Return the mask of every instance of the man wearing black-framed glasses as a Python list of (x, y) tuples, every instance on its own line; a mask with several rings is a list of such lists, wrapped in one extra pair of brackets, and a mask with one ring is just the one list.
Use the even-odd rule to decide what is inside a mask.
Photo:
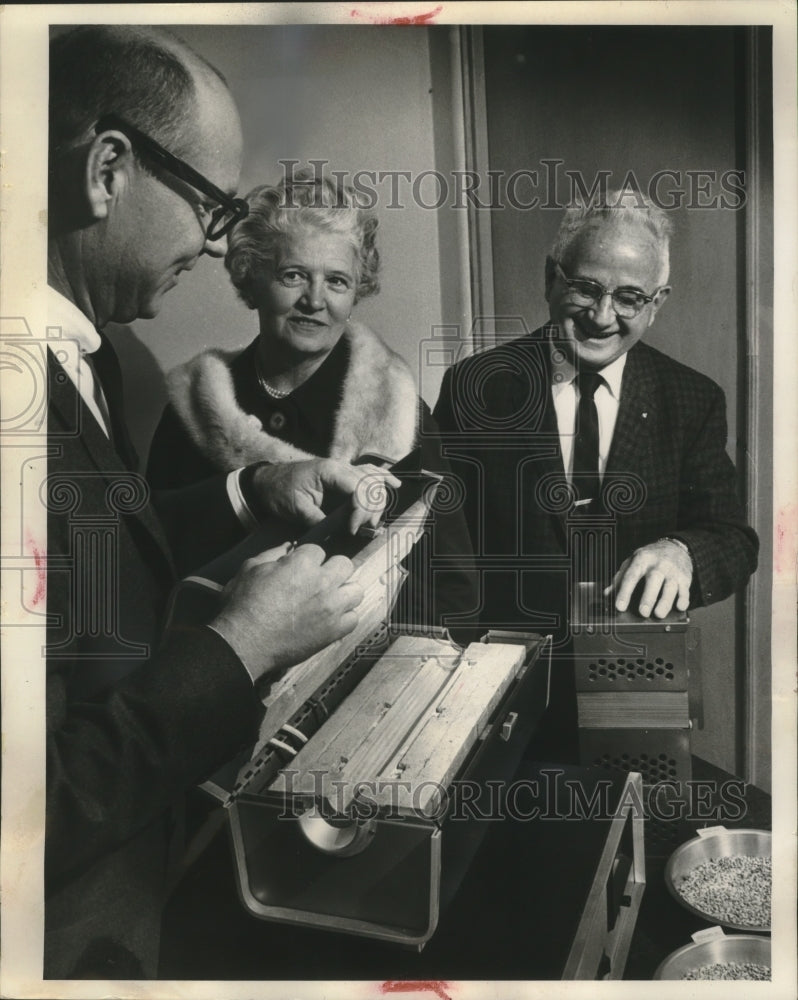
[[(254, 741), (263, 708), (254, 683), (269, 673), (297, 663), (354, 629), (362, 591), (350, 581), (352, 562), (309, 545), (263, 553), (243, 566), (225, 591), (220, 612), (207, 626), (161, 631), (175, 568), (161, 515), (181, 520), (207, 545), (209, 558), (243, 538), (235, 473), (212, 478), (186, 494), (151, 499), (127, 434), (119, 362), (102, 328), (158, 314), (165, 295), (202, 255), (222, 256), (227, 232), (248, 210), (236, 195), (243, 143), (237, 110), (226, 85), (211, 65), (169, 33), (140, 28), (89, 26), (56, 35), (51, 45), (48, 265), (48, 478), (41, 491), (47, 519), (47, 772), (44, 977), (49, 978), (142, 978), (155, 976), (174, 808), (185, 792)], [(303, 487), (352, 492), (359, 478), (336, 462), (291, 479), (275, 475), (268, 500), (288, 511)], [(374, 513), (354, 511), (353, 530)]]
[[(222, 256), (226, 251), (225, 234), (246, 212), (246, 203), (235, 197), (242, 155), (242, 137), (237, 110), (225, 84), (212, 68), (197, 60), (202, 69), (193, 75), (161, 64), (147, 103), (127, 100), (133, 106), (125, 112), (116, 105), (135, 88), (134, 72), (141, 53), (130, 42), (132, 66), (118, 65), (119, 85), (76, 106), (66, 106), (75, 89), (61, 86), (51, 101), (49, 274), (51, 286), (73, 298), (96, 327), (154, 317), (161, 309), (164, 294), (177, 285), (181, 273), (193, 269), (201, 255)], [(85, 180), (79, 203), (69, 191), (77, 167)], [(185, 112), (196, 106), (197, 116)]]
[(138, 154), (195, 191), (187, 196), (197, 207), (202, 216), (201, 224), (205, 231), (206, 243), (217, 243), (230, 232), (233, 226), (248, 214), (248, 205), (245, 200), (233, 197), (223, 191), (196, 169), (166, 149), (152, 138), (133, 126), (118, 114), (110, 113), (102, 117), (95, 127), (95, 134), (116, 130), (129, 138)]

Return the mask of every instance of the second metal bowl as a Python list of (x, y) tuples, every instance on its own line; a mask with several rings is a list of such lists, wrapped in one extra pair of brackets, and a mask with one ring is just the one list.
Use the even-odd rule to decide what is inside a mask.
[(659, 966), (652, 977), (656, 980), (681, 980), (689, 973), (709, 965), (734, 963), (741, 964), (752, 963), (770, 968), (771, 964), (771, 943), (769, 938), (752, 935), (724, 935), (718, 927), (699, 932), (694, 937), (700, 939), (695, 943), (689, 944), (671, 953)]

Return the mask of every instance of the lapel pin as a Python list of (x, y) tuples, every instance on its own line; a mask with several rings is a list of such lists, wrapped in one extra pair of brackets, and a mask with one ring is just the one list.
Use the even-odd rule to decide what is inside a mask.
[(648, 413), (647, 411), (643, 411), (641, 415), (642, 419), (647, 419)]

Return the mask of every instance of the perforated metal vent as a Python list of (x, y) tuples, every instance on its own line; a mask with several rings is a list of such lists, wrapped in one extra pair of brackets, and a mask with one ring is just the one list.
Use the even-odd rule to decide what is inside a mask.
[(643, 658), (631, 659), (620, 658), (614, 659), (600, 658), (588, 665), (588, 681), (594, 681), (601, 680), (627, 682), (635, 682), (661, 680), (670, 681), (674, 679), (674, 664), (658, 657), (652, 661)]
[(606, 753), (593, 759), (593, 764), (608, 769), (619, 769), (625, 771), (633, 771), (641, 773), (644, 784), (653, 784), (660, 781), (671, 780), (677, 777), (677, 761), (667, 754), (661, 753), (657, 755), (642, 753), (636, 755), (624, 752), (616, 755)]
[(648, 856), (668, 856), (685, 838), (685, 833), (682, 828), (682, 823), (678, 820), (665, 820), (656, 815), (652, 815), (651, 810), (646, 808), (646, 826), (645, 830), (646, 844), (646, 851)]

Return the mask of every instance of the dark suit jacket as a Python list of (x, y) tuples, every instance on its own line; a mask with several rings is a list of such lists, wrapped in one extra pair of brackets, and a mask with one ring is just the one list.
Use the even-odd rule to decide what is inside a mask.
[(687, 544), (694, 563), (691, 606), (717, 602), (743, 586), (756, 567), (758, 540), (745, 521), (736, 493), (735, 469), (726, 452), (725, 398), (721, 389), (708, 378), (640, 342), (630, 350), (624, 372), (619, 410), (602, 489), (605, 516), (593, 527), (573, 515), (564, 469), (551, 391), (549, 339), (557, 328), (545, 327), (530, 335), (466, 359), (446, 372), (435, 414), (453, 471), (463, 479), (467, 517), (481, 578), (481, 624), (554, 633), (558, 645), (567, 642), (568, 591), (579, 573), (582, 548), (591, 529), (606, 553), (599, 575), (605, 582), (633, 550), (669, 534)]
[(171, 807), (182, 793), (232, 757), (255, 736), (261, 707), (248, 674), (227, 644), (211, 629), (186, 630), (160, 639), (159, 625), (174, 572), (162, 528), (150, 504), (146, 481), (125, 468), (57, 361), (49, 356), (48, 481), (47, 804), (45, 858), (45, 976), (98, 975), (135, 978), (155, 975)]

